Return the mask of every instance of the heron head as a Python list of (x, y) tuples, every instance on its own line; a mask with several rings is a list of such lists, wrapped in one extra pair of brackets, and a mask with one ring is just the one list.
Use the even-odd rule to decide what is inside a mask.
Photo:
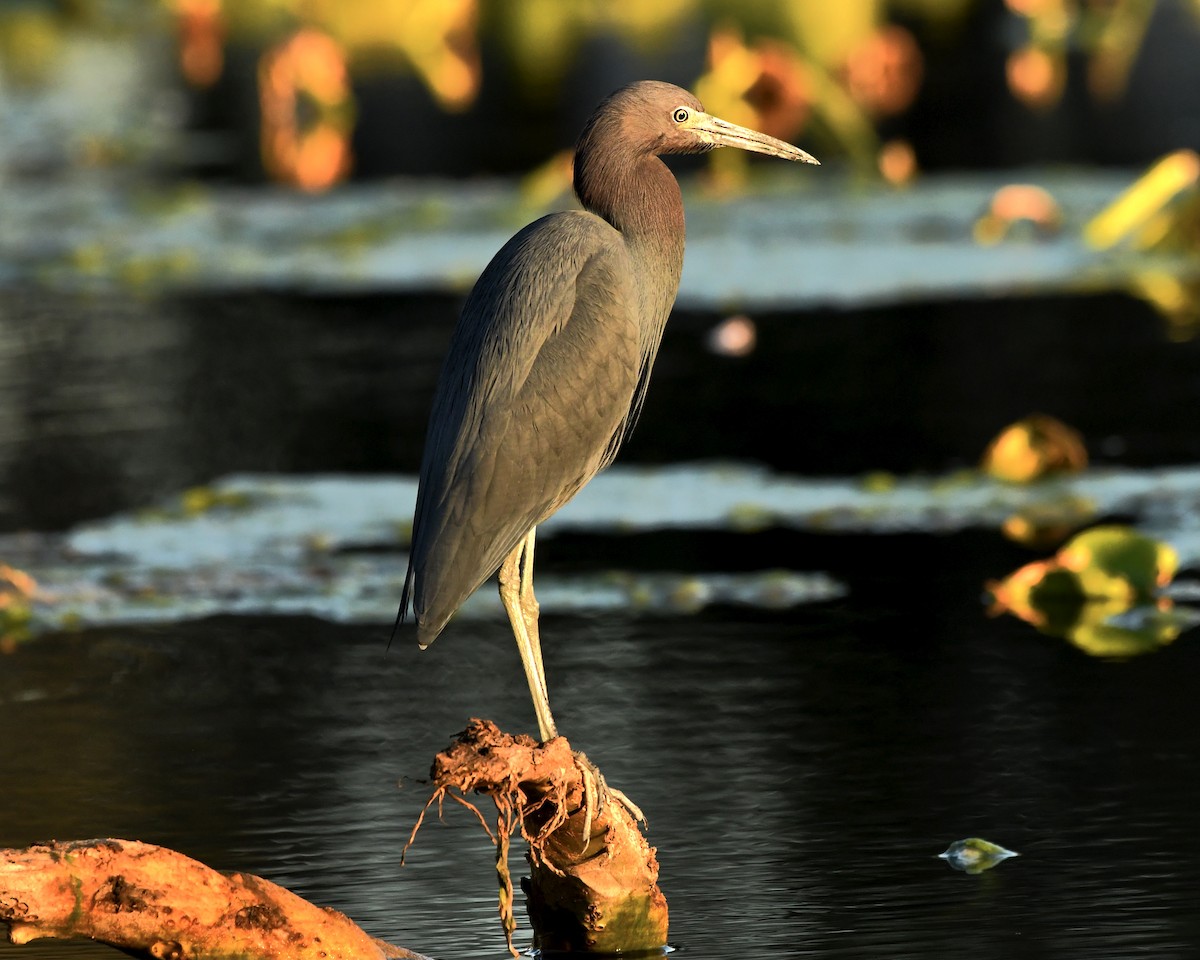
[(611, 96), (597, 111), (592, 122), (604, 118), (618, 121), (612, 134), (637, 151), (659, 155), (701, 153), (717, 147), (732, 147), (805, 163), (819, 163), (810, 154), (784, 141), (708, 114), (695, 96), (680, 87), (660, 81), (642, 81), (623, 88)]

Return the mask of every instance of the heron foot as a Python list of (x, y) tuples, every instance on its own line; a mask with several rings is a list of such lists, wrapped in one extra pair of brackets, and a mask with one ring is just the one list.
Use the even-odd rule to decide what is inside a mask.
[(605, 778), (597, 766), (589, 760), (582, 751), (574, 751), (575, 764), (580, 773), (583, 785), (585, 818), (582, 831), (582, 842), (581, 853), (586, 850), (591, 841), (591, 829), (596, 816), (602, 812), (609, 797), (614, 798), (623, 805), (634, 818), (636, 822), (644, 824), (646, 819), (639, 807), (631, 801), (623, 791), (608, 785)]
[(610, 786), (606, 786), (607, 792), (621, 803), (633, 817), (636, 822), (644, 825), (647, 821), (641, 809), (632, 801), (628, 797), (624, 792), (616, 788)]

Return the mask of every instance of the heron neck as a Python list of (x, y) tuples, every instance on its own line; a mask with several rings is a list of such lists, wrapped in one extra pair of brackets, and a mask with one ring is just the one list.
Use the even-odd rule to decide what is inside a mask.
[(685, 234), (684, 212), (679, 185), (665, 163), (658, 156), (644, 155), (637, 159), (615, 158), (609, 162), (578, 164), (576, 172), (576, 192), (585, 207), (603, 218), (620, 232), (632, 255), (641, 293), (643, 317), (653, 318), (661, 330), (676, 296), (682, 269)]
[(635, 160), (625, 157), (613, 157), (608, 161), (576, 163), (576, 192), (585, 208), (601, 216), (615, 227), (631, 243), (669, 239), (682, 251), (684, 231), (684, 218), (681, 193), (677, 182), (661, 158), (651, 155), (644, 155)]

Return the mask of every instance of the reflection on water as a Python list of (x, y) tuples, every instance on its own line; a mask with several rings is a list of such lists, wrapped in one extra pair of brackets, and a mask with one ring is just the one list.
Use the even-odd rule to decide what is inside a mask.
[[(1012, 559), (997, 537), (880, 537), (831, 549), (831, 573), (850, 584), (852, 602), (756, 615), (713, 613), (687, 620), (549, 618), (545, 626), (547, 668), (559, 724), (646, 811), (672, 913), (672, 938), (689, 956), (710, 960), (776, 956), (928, 958), (1047, 956), (1068, 960), (1113, 956), (1189, 957), (1200, 938), (1200, 833), (1196, 828), (1195, 730), (1200, 726), (1200, 645), (1185, 639), (1153, 656), (1118, 664), (1095, 661), (1014, 621), (984, 619), (978, 601), (979, 582)], [(330, 626), (313, 621), (219, 619), (183, 626), (100, 632), (25, 645), (1, 660), (0, 707), (9, 734), (0, 740), (3, 789), (0, 844), (20, 846), (44, 837), (126, 836), (167, 844), (223, 868), (255, 871), (355, 917), (371, 932), (445, 960), (504, 956), (495, 910), (491, 848), (472, 816), (456, 807), (428, 822), (402, 870), (399, 854), (426, 792), (421, 782), (432, 756), (471, 715), (486, 715), (511, 730), (534, 726), (517, 659), (504, 623), (461, 621), (425, 654), (406, 642), (384, 651), (384, 630)], [(980, 877), (956, 873), (936, 858), (949, 841), (982, 835), (1022, 854)], [(110, 955), (98, 948), (2, 947), (0, 956), (38, 958)], [(920, 583), (905, 571), (945, 570)], [(867, 541), (874, 552), (869, 569), (860, 561)]]
[[(680, 955), (706, 960), (782, 957), (952, 958), (1194, 956), (1200, 933), (1195, 732), (1200, 726), (1200, 642), (1190, 633), (1146, 658), (1104, 663), (1013, 620), (984, 617), (980, 587), (1030, 558), (994, 533), (824, 536), (769, 529), (733, 535), (684, 530), (619, 538), (565, 532), (544, 555), (548, 572), (821, 569), (850, 590), (845, 600), (775, 611), (716, 608), (689, 619), (548, 616), (542, 633), (558, 723), (648, 815)], [(121, 836), (170, 845), (220, 868), (257, 872), (357, 918), (370, 932), (445, 960), (505, 956), (495, 911), (492, 851), (476, 821), (458, 807), (427, 823), (404, 869), (398, 857), (422, 804), (430, 759), (475, 714), (517, 731), (534, 725), (509, 630), (499, 619), (461, 620), (427, 653), (406, 640), (385, 651), (387, 629), (282, 619), (225, 619), (44, 638), (0, 657), (0, 845), (25, 845), (39, 839)], [(4, 294), (0, 313), (0, 527), (46, 529), (140, 505), (232, 471), (414, 471), (428, 398), (456, 307), (451, 298), (98, 299)], [(1107, 298), (945, 304), (841, 313), (754, 316), (757, 348), (745, 358), (711, 354), (705, 343), (717, 317), (679, 314), (668, 329), (645, 414), (623, 463), (740, 457), (801, 475), (946, 469), (973, 461), (1000, 424), (1045, 409), (1080, 428), (1101, 457), (1131, 466), (1200, 462), (1200, 437), (1178, 413), (1200, 403), (1199, 342), (1166, 344), (1152, 314), (1127, 299)], [(954, 840), (977, 835), (1022, 853), (980, 877), (954, 872), (936, 857)], [(101, 947), (0, 945), (0, 958), (111, 956)]]
[[(0, 529), (51, 529), (137, 507), (230, 472), (416, 472), (433, 385), (459, 304), (450, 296), (143, 298), (4, 292), (0, 305)], [(718, 459), (751, 461), (805, 476), (854, 475), (876, 470), (941, 472), (974, 463), (998, 428), (1035, 410), (1050, 412), (1081, 430), (1098, 462), (1152, 467), (1200, 462), (1200, 435), (1178, 413), (1200, 405), (1200, 339), (1169, 344), (1153, 311), (1129, 298), (1109, 297), (948, 302), (859, 311), (755, 314), (756, 349), (743, 358), (713, 354), (707, 343), (718, 316), (677, 311), (668, 326), (639, 428), (621, 455), (622, 465)]]

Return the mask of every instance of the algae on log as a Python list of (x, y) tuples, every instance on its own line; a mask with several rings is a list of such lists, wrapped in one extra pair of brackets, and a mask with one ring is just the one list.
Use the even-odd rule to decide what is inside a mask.
[(203, 960), (236, 956), (252, 960), (373, 960), (428, 960), (421, 955), (371, 937), (342, 913), (315, 905), (266, 880), (243, 873), (222, 874), (175, 851), (135, 841), (102, 839), (67, 842), (54, 842), (0, 851), (0, 922), (8, 925), (10, 942), (21, 945), (40, 938), (85, 938), (104, 942), (135, 955), (165, 960)]
[(506, 862), (510, 836), (518, 830), (529, 845), (527, 854), (531, 875), (524, 887), (537, 948), (544, 953), (626, 954), (662, 951), (667, 942), (668, 912), (666, 901), (657, 884), (658, 866), (654, 849), (648, 845), (630, 812), (637, 809), (618, 791), (608, 788), (594, 767), (561, 736), (540, 745), (529, 736), (507, 734), (488, 721), (474, 719), (453, 744), (435, 758), (431, 776), (435, 789), (426, 808), (449, 797), (472, 809), (487, 828), (479, 811), (464, 797), (470, 793), (490, 795), (497, 808), (497, 828), (491, 836), (497, 847), (497, 868), (501, 885), (500, 911), (510, 951), (517, 956), (513, 943), (512, 883)]

